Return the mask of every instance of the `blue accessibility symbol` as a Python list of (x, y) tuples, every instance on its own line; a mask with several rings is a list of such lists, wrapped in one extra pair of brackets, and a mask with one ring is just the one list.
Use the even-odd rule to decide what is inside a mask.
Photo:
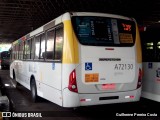
[(87, 62), (86, 64), (85, 62), (85, 70), (90, 71), (88, 70), (92, 70), (92, 63), (91, 62)]
[(52, 70), (55, 70), (55, 63), (52, 63)]

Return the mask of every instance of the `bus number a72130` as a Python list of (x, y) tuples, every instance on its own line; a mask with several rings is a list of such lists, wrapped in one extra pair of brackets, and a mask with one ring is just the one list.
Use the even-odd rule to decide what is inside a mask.
[(133, 68), (133, 64), (115, 64), (114, 70), (132, 70)]

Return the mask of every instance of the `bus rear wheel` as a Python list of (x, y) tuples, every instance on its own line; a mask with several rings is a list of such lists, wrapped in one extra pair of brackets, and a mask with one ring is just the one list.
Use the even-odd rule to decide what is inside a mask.
[(31, 92), (32, 100), (33, 102), (37, 102), (38, 101), (37, 90), (36, 83), (34, 78), (33, 77), (30, 84)]

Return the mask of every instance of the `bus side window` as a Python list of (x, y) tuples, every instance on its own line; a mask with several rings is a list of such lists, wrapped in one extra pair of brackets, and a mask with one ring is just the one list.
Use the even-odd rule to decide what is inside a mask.
[(26, 41), (25, 48), (25, 57), (26, 59), (30, 59), (30, 53), (31, 45), (30, 47), (31, 43), (31, 39), (30, 39)]
[(13, 61), (15, 58), (15, 44), (13, 47), (12, 58)]
[(39, 59), (40, 47), (40, 36), (36, 36), (35, 39), (35, 59)]
[(56, 32), (55, 45), (56, 43), (55, 48), (55, 60), (61, 60), (62, 58), (63, 42), (63, 27), (60, 27), (56, 29)]
[(19, 45), (17, 43), (16, 48), (16, 59), (18, 59), (19, 55), (17, 54), (19, 54), (18, 50), (19, 52)]
[[(22, 40), (19, 44), (19, 59), (22, 60), (23, 58), (23, 44)], [(13, 49), (13, 51), (14, 51), (14, 50)]]
[(46, 48), (47, 46), (46, 51), (46, 59), (52, 59), (53, 61), (54, 57), (54, 44), (55, 30), (53, 29), (49, 31), (47, 31), (47, 44)]
[(44, 32), (41, 36), (41, 40), (40, 49), (40, 59), (44, 59), (45, 57), (45, 36)]
[(53, 52), (51, 51), (46, 51), (46, 59), (53, 59)]
[(13, 52), (14, 56), (14, 59), (18, 59), (18, 46), (19, 48), (18, 44), (16, 44), (13, 49), (14, 49), (14, 54)]
[(35, 51), (35, 41), (34, 40), (36, 39), (32, 38), (31, 39), (31, 59), (33, 60), (34, 59)]

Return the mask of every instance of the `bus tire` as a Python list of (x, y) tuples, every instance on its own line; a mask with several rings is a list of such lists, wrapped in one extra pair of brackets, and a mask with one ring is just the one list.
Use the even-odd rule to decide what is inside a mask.
[(31, 81), (30, 85), (31, 93), (32, 100), (33, 102), (37, 102), (38, 101), (37, 90), (36, 83), (34, 78), (32, 78)]

